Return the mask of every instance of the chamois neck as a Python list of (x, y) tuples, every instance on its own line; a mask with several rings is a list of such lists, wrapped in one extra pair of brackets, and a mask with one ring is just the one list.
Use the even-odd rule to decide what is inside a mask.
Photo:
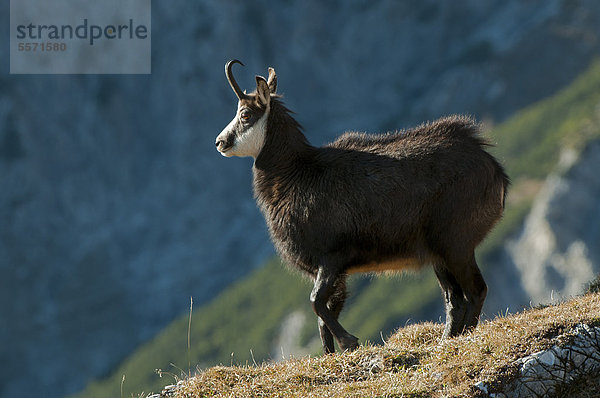
[(267, 123), (267, 132), (264, 146), (255, 161), (254, 167), (259, 170), (267, 170), (273, 168), (283, 168), (314, 150), (302, 132), (302, 126), (290, 115), (290, 111), (276, 98), (271, 98), (270, 112)]

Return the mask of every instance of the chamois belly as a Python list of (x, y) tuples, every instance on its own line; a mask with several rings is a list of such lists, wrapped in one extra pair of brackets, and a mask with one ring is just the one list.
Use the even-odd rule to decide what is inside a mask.
[(422, 267), (424, 264), (423, 260), (413, 257), (405, 257), (401, 258), (397, 258), (379, 261), (376, 261), (354, 266), (350, 267), (347, 271), (349, 274), (356, 273), (366, 273), (373, 272), (377, 273), (384, 272), (400, 272), (404, 270), (416, 270)]

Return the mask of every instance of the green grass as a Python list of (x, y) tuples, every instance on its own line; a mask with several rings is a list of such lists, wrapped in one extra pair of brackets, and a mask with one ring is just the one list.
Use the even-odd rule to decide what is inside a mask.
[(506, 122), (493, 129), (491, 135), (497, 147), (492, 150), (504, 164), (509, 175), (514, 181), (524, 178), (542, 179), (546, 177), (557, 164), (561, 150), (566, 147), (580, 150), (590, 139), (600, 137), (600, 110), (600, 61), (595, 61), (587, 71), (566, 88), (549, 98), (524, 109), (516, 114)]
[(442, 309), (442, 296), (433, 272), (429, 270), (415, 274), (406, 274), (399, 276), (365, 276), (356, 278), (369, 278), (369, 284), (349, 298), (346, 311), (342, 313), (340, 321), (347, 329), (360, 338), (361, 342), (368, 341), (382, 343), (381, 336), (385, 337), (397, 328), (401, 326), (412, 317), (419, 317), (419, 310), (424, 307), (429, 307), (437, 303)]
[[(282, 320), (293, 311), (302, 311), (308, 320), (302, 333), (302, 341), (307, 342), (316, 337), (316, 319), (310, 308), (308, 299), (311, 286), (299, 276), (287, 270), (277, 260), (273, 260), (247, 278), (231, 286), (209, 303), (194, 310), (191, 331), (191, 348), (187, 348), (188, 316), (184, 315), (170, 325), (159, 335), (136, 351), (106, 380), (92, 382), (77, 398), (119, 397), (122, 377), (126, 376), (123, 388), (126, 397), (143, 392), (157, 391), (183, 374), (205, 366), (259, 363), (271, 357), (273, 340), (278, 334)], [(513, 184), (504, 218), (477, 251), (482, 267), (487, 267), (489, 255), (499, 248), (503, 241), (516, 231), (529, 210), (536, 190), (526, 189), (540, 182), (556, 167), (562, 148), (569, 147), (579, 151), (591, 139), (600, 137), (600, 62), (595, 62), (590, 69), (568, 87), (555, 95), (518, 113), (506, 122), (494, 128), (489, 134), (496, 145), (492, 150), (505, 166)], [(341, 318), (342, 324), (362, 341), (381, 342), (381, 334), (385, 338), (396, 328), (404, 325), (405, 321), (437, 303), (441, 306), (441, 297), (432, 271), (428, 270), (421, 273), (399, 277), (353, 277), (350, 282), (351, 296)], [(422, 389), (402, 391), (405, 396), (421, 396)], [(165, 372), (161, 379), (154, 370), (161, 369)], [(361, 390), (359, 385), (343, 387)]]

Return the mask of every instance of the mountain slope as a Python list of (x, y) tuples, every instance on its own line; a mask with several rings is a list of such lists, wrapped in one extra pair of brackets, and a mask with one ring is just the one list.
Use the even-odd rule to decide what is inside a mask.
[[(159, 368), (180, 375), (177, 367), (185, 369), (215, 364), (250, 363), (280, 356), (283, 326), (291, 314), (299, 312), (301, 332), (294, 343), (307, 353), (316, 352), (319, 344), (313, 345), (317, 327), (308, 303), (309, 285), (274, 261), (245, 280), (233, 286), (205, 307), (195, 310), (192, 323), (190, 351), (186, 345), (188, 317), (184, 316), (131, 357), (106, 380), (92, 384), (79, 398), (111, 396), (118, 393), (122, 376), (126, 375), (125, 392), (156, 391), (165, 383), (154, 374), (154, 369)], [(503, 262), (503, 243), (505, 238), (516, 235), (539, 189), (530, 190), (529, 186), (553, 169), (538, 161), (538, 142), (548, 142), (546, 156), (553, 156), (557, 162), (561, 148), (569, 147), (576, 150), (600, 135), (600, 125), (595, 118), (600, 98), (593, 94), (600, 91), (600, 64), (596, 63), (569, 87), (556, 95), (520, 113), (491, 132), (497, 144), (495, 151), (500, 158), (522, 166), (507, 165), (512, 174), (514, 186), (504, 219), (485, 243), (480, 255), (484, 261), (486, 278), (490, 286), (485, 312), (490, 316), (506, 310), (507, 306), (518, 310), (528, 305), (530, 298), (525, 291), (518, 272), (507, 274), (511, 267)], [(440, 294), (432, 272), (425, 271), (415, 276), (405, 276), (401, 278), (354, 278), (351, 284), (352, 295), (342, 315), (342, 323), (364, 341), (378, 342), (408, 320), (438, 320), (443, 313)], [(545, 125), (548, 118), (553, 118), (553, 125)], [(519, 156), (513, 156), (512, 151), (519, 149)], [(283, 356), (290, 356), (285, 346)], [(515, 140), (520, 140), (519, 146), (511, 143)]]
[(522, 179), (543, 179), (557, 166), (561, 152), (568, 148), (580, 151), (591, 140), (599, 137), (600, 115), (598, 108), (600, 101), (600, 60), (595, 60), (586, 71), (569, 85), (551, 97), (519, 111), (509, 120), (492, 130), (492, 137), (497, 142), (496, 153), (502, 159), (508, 173), (517, 183)]
[[(490, 254), (489, 259), (495, 266), (488, 270), (486, 278), (496, 281), (496, 288), (490, 291), (487, 308), (507, 308), (517, 310), (527, 303), (546, 303), (552, 300), (580, 293), (588, 280), (600, 272), (600, 253), (598, 249), (600, 228), (600, 187), (596, 175), (600, 157), (600, 63), (596, 60), (587, 72), (558, 94), (520, 112), (516, 116), (491, 132), (498, 142), (497, 152), (504, 161), (514, 182), (508, 202), (507, 216), (524, 220), (523, 224), (509, 235), (502, 247)], [(502, 223), (499, 228), (505, 229), (508, 224)]]

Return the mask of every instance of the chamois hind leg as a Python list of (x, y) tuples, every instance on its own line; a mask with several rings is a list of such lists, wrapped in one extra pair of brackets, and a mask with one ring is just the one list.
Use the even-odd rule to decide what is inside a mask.
[(478, 323), (481, 312), (487, 293), (487, 286), (477, 264), (473, 253), (471, 257), (467, 262), (466, 269), (461, 273), (459, 275), (458, 281), (464, 292), (465, 298), (469, 305), (465, 314), (465, 328), (468, 329), (474, 328)]
[(462, 333), (466, 330), (473, 328), (478, 324), (480, 314), (487, 292), (487, 287), (475, 260), (473, 250), (466, 259), (460, 261), (455, 259), (446, 261), (445, 267), (435, 267), (435, 270), (445, 295), (447, 317), (446, 328), (444, 332), (444, 337), (451, 337)]
[(465, 325), (465, 318), (468, 304), (465, 299), (463, 291), (456, 279), (444, 265), (434, 265), (434, 269), (444, 296), (446, 315), (445, 330), (444, 328), (443, 338), (456, 336), (463, 332)]
[[(327, 303), (327, 307), (336, 319), (338, 319), (347, 296), (346, 289), (346, 279), (345, 275), (341, 275), (334, 286), (334, 292), (329, 299)], [(323, 350), (325, 354), (334, 353), (335, 351), (333, 335), (320, 317), (317, 317), (320, 336), (323, 346)]]
[[(324, 325), (324, 328), (320, 327), (321, 337), (325, 352), (333, 352), (333, 346), (329, 338), (330, 333), (336, 339), (341, 350), (355, 350), (358, 346), (358, 339), (354, 336), (348, 333), (340, 324), (337, 319), (341, 308), (339, 300), (334, 299), (331, 303), (334, 304), (332, 309), (328, 308), (328, 304), (336, 292), (336, 285), (339, 286), (339, 279), (345, 277), (337, 272), (333, 272), (321, 266), (318, 271), (310, 298), (313, 309), (316, 314), (320, 319), (319, 326)], [(336, 306), (340, 306), (337, 312)]]

